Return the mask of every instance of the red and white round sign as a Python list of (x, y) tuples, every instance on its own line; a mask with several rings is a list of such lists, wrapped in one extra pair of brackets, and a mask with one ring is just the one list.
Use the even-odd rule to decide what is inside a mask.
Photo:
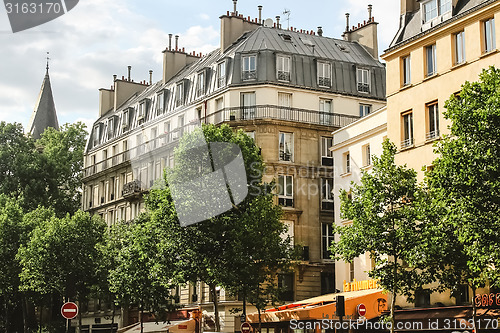
[(245, 322), (241, 324), (241, 332), (246, 333), (250, 332), (251, 330), (251, 325), (247, 322)]
[(357, 311), (360, 316), (365, 316), (366, 312), (366, 306), (362, 303), (357, 306)]
[(61, 308), (61, 312), (62, 316), (66, 319), (72, 319), (76, 317), (78, 313), (78, 306), (73, 302), (68, 302), (64, 304), (63, 304)]

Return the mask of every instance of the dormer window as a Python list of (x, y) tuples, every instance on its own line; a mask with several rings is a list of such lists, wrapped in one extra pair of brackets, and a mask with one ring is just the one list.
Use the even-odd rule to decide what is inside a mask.
[(256, 56), (255, 55), (251, 55), (249, 56), (244, 56), (242, 59), (242, 79), (245, 80), (253, 80), (257, 78), (256, 71), (256, 67), (257, 65), (256, 60)]
[(140, 102), (138, 110), (138, 120), (143, 120), (146, 116), (146, 102), (145, 100), (141, 102)]
[(222, 62), (217, 65), (217, 87), (220, 88), (225, 86), (226, 84), (226, 66), (225, 62)]
[(318, 81), (318, 85), (322, 87), (330, 87), (331, 85), (331, 65), (330, 63), (322, 62), (318, 62), (317, 67)]
[(279, 81), (290, 81), (290, 57), (281, 55), (277, 55), (277, 77)]
[(97, 146), (99, 144), (100, 140), (100, 124), (99, 124), (94, 127), (94, 131), (93, 142), (94, 146)]
[(156, 106), (157, 114), (159, 114), (163, 113), (165, 104), (165, 92), (162, 91), (157, 94), (157, 101)]
[(108, 135), (108, 139), (110, 139), (114, 137), (114, 119), (113, 117), (108, 119), (107, 129)]
[(203, 71), (199, 73), (198, 73), (197, 77), (196, 90), (196, 96), (199, 97), (204, 95), (205, 93), (205, 72)]
[(176, 107), (178, 107), (182, 105), (184, 101), (184, 86), (183, 82), (179, 83), (178, 83), (176, 87), (175, 99), (175, 103)]
[(369, 93), (370, 91), (370, 72), (368, 69), (358, 68), (357, 71), (357, 88), (358, 92)]
[(437, 17), (446, 13), (450, 12), (452, 8), (452, 0), (430, 0), (422, 4), (423, 22), (427, 22)]

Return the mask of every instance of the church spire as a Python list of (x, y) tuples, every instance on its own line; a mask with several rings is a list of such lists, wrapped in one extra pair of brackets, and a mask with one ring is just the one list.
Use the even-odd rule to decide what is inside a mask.
[(49, 70), (49, 62), (48, 51), (47, 56), (46, 74), (42, 84), (36, 105), (31, 117), (28, 128), (29, 128), (29, 132), (33, 138), (38, 139), (46, 128), (51, 127), (59, 131), (59, 128), (55, 106), (51, 86), (48, 70)]

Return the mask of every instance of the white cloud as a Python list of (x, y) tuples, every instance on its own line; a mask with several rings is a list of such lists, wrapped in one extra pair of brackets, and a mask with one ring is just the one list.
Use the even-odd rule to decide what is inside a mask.
[(199, 17), (203, 20), (209, 20), (210, 18), (210, 16), (208, 14), (202, 13), (198, 15), (200, 16)]

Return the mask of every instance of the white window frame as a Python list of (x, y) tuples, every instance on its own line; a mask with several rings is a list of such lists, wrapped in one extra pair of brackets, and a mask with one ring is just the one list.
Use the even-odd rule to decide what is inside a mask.
[(199, 97), (204, 95), (205, 93), (206, 82), (205, 81), (205, 73), (204, 71), (197, 73), (196, 97)]
[(357, 68), (357, 76), (356, 74), (357, 80), (357, 91), (363, 93), (370, 93), (371, 89), (370, 84), (370, 70), (365, 68)]
[(157, 92), (156, 107), (157, 113), (159, 114), (164, 112), (165, 104), (165, 93), (166, 92), (162, 91), (158, 93)]
[(246, 56), (242, 56), (242, 80), (244, 81), (251, 80), (255, 80), (257, 77), (257, 56), (255, 55), (244, 55)]
[(484, 45), (484, 51), (485, 53), (490, 52), (496, 49), (496, 40), (495, 27), (495, 23), (494, 18), (490, 18), (490, 19), (483, 21), (483, 27), (484, 31), (483, 35)]
[(430, 0), (422, 3), (421, 5), (422, 19), (424, 23), (430, 22), (436, 18), (452, 11), (452, 0)]
[(367, 167), (371, 165), (371, 149), (370, 144), (367, 144), (363, 146), (362, 145), (363, 163), (363, 167)]
[(175, 93), (175, 106), (178, 107), (184, 104), (184, 82), (179, 82), (178, 84), (177, 82)]
[(351, 172), (352, 167), (351, 166), (351, 161), (350, 152), (348, 151), (343, 154), (343, 174), (350, 174)]
[(439, 137), (439, 113), (438, 102), (436, 101), (434, 102), (428, 103), (426, 106), (428, 130), (426, 136), (426, 140), (431, 140), (435, 139)]
[(93, 140), (94, 146), (98, 145), (100, 142), (100, 124), (97, 124), (94, 128), (94, 135)]
[(370, 104), (359, 104), (359, 113), (360, 117), (362, 117), (366, 116), (370, 114), (372, 110), (372, 105)]
[(290, 72), (291, 59), (289, 56), (281, 55), (277, 55), (277, 60), (276, 66), (277, 70), (276, 75), (278, 81), (282, 81), (289, 82), (290, 80), (291, 74), (290, 76), (291, 70)]
[(317, 66), (317, 80), (318, 86), (323, 87), (331, 87), (332, 79), (332, 74), (331, 63), (320, 61), (318, 61)]
[(411, 59), (410, 55), (406, 55), (408, 56), (402, 57), (402, 77), (403, 79), (402, 84), (403, 86), (407, 86), (411, 84)]
[(144, 100), (139, 103), (138, 110), (138, 120), (143, 120), (146, 116), (146, 101)]
[(330, 149), (333, 145), (333, 138), (331, 137), (321, 137), (321, 164), (325, 166), (333, 166), (333, 153)]
[(217, 64), (217, 87), (220, 88), (224, 87), (226, 84), (226, 62), (224, 61)]
[(278, 175), (278, 197), (279, 203), (282, 202), (282, 206), (287, 207), (293, 207), (293, 199), (294, 187), (293, 176), (289, 175)]
[(129, 126), (129, 110), (125, 110), (122, 115), (122, 128), (125, 128)]
[(320, 124), (325, 125), (331, 125), (333, 122), (333, 103), (332, 99), (319, 98), (319, 112), (320, 112), (319, 116)]
[(330, 223), (322, 223), (321, 232), (321, 256), (322, 260), (330, 260), (334, 260), (328, 255), (330, 251), (328, 251), (328, 249), (335, 240), (335, 235), (333, 231), (333, 225)]
[[(279, 142), (278, 146), (279, 156), (278, 155), (279, 161), (282, 161), (293, 162), (294, 158), (294, 137), (293, 133), (285, 132), (279, 132)], [(286, 152), (288, 151), (289, 153)]]
[(458, 32), (453, 35), (454, 45), (454, 54), (455, 58), (454, 60), (454, 64), (457, 65), (464, 63), (466, 60), (465, 38), (465, 31), (463, 30), (459, 32)]
[(112, 117), (111, 116), (108, 120), (107, 125), (108, 139), (109, 139), (113, 138), (115, 134), (114, 125), (114, 118)]
[(414, 143), (413, 128), (413, 113), (414, 112), (410, 111), (402, 114), (402, 137), (401, 148), (405, 148), (412, 147)]
[(426, 77), (434, 76), (437, 72), (436, 63), (436, 44), (432, 44), (425, 47), (425, 73)]
[[(333, 178), (321, 178), (321, 198), (322, 202), (332, 202), (334, 201), (333, 188)], [(326, 187), (326, 191), (324, 191), (325, 189)]]

